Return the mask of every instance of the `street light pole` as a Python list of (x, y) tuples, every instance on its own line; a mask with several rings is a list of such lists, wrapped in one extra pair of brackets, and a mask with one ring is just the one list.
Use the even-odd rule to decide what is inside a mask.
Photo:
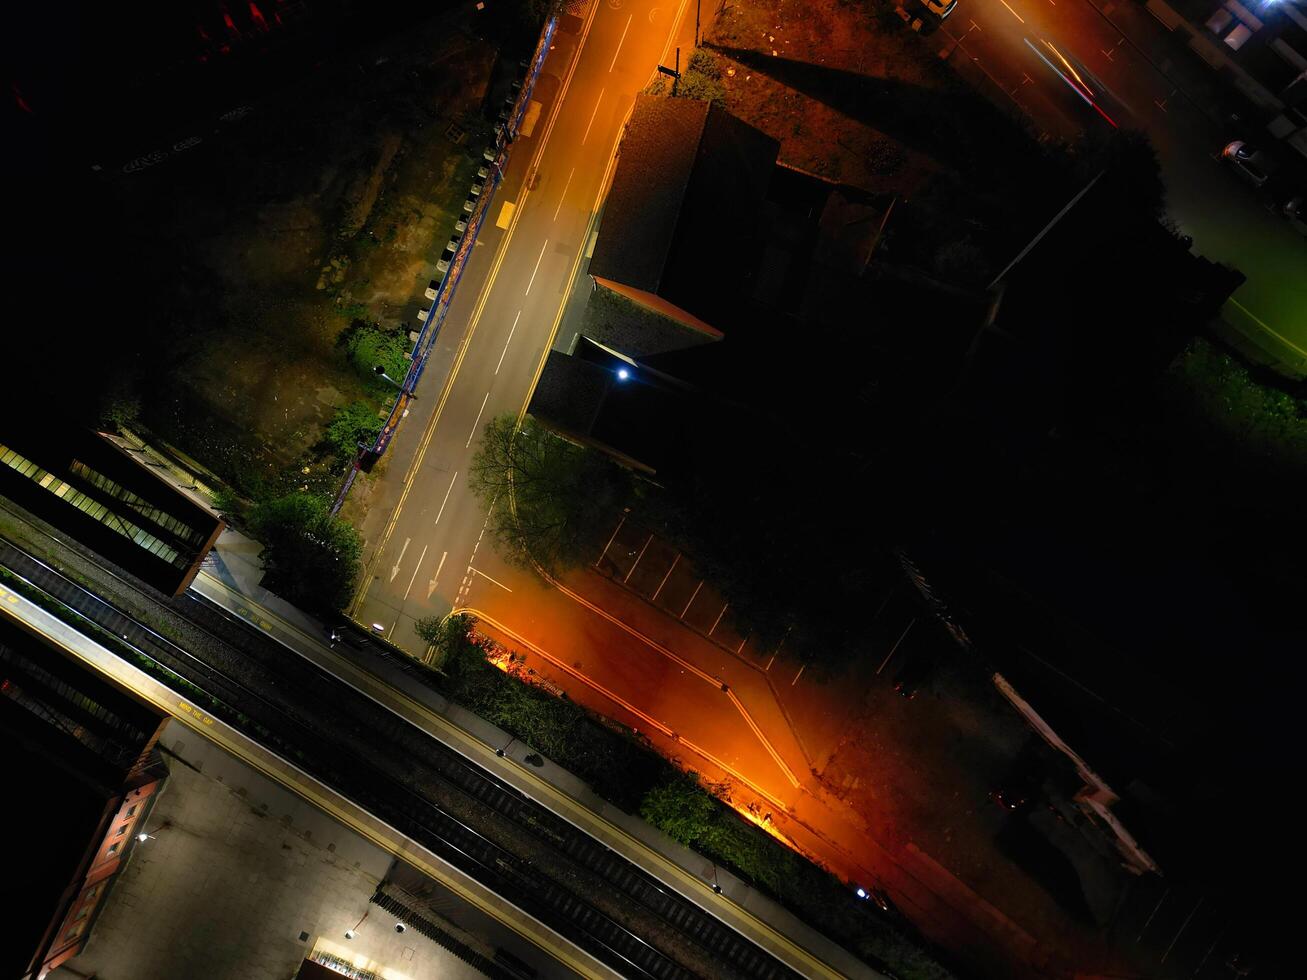
[(392, 378), (386, 373), (383, 365), (376, 365), (374, 368), (374, 373), (386, 380), (399, 389), (403, 393), (412, 399), (416, 400), (416, 395), (406, 390), (403, 385)]

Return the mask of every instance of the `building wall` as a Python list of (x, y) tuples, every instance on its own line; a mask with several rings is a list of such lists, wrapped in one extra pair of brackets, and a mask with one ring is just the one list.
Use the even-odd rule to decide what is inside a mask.
[(42, 977), (81, 951), (88, 937), (98, 911), (131, 849), (137, 845), (136, 835), (144, 829), (155, 798), (163, 786), (164, 778), (157, 778), (123, 794), (101, 840), (96, 847), (80, 886), (54, 936), (38, 976)]
[(612, 293), (625, 299), (657, 317), (640, 317), (638, 323), (629, 324), (616, 322), (615, 314), (609, 313), (605, 319), (614, 321), (603, 324), (613, 332), (605, 336), (587, 321), (587, 335), (630, 356), (639, 357), (722, 339), (723, 335), (718, 329), (657, 294), (625, 285), (602, 277), (595, 277), (596, 284)]

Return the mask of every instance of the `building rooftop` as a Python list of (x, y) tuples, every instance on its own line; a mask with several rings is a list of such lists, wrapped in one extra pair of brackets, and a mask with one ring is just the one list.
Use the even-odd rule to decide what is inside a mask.
[(729, 318), (737, 298), (747, 296), (759, 253), (759, 217), (779, 148), (777, 141), (706, 101), (639, 95), (619, 151), (619, 160), (589, 269), (590, 275), (656, 294), (713, 324)]

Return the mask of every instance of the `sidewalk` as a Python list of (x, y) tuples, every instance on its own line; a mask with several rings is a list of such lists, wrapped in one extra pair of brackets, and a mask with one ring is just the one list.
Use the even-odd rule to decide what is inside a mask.
[(1175, 96), (1184, 98), (1207, 117), (1224, 137), (1234, 126), (1284, 108), (1278, 99), (1229, 58), (1223, 45), (1201, 25), (1188, 22), (1183, 14), (1162, 0), (1086, 0), (1175, 88)]

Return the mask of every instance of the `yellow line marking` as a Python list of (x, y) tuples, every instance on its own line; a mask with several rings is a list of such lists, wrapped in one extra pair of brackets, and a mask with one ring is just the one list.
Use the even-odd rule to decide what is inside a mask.
[[(432, 415), (423, 433), (418, 451), (405, 477), (401, 496), (393, 511), (371, 560), (361, 577), (358, 590), (348, 610), (350, 617), (356, 617), (369, 591), (376, 567), (402, 512), (459, 372), (507, 252), (530, 190), (529, 181), (523, 185), (517, 205), (513, 210), (508, 229), (498, 247), (491, 271), (480, 293), (465, 335), (461, 338), (455, 360)], [(599, 6), (596, 2), (592, 7), (580, 44), (570, 66), (541, 143), (529, 163), (529, 168), (536, 168), (543, 155), (564, 102), (576, 67), (582, 56), (592, 22)]]

